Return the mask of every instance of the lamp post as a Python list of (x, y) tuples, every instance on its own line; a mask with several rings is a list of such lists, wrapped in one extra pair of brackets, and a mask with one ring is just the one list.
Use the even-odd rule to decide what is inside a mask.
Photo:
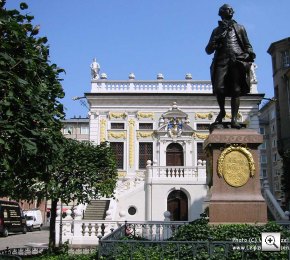
[(63, 204), (61, 200), (60, 213), (60, 226), (59, 241), (59, 246), (63, 245), (62, 244), (62, 226), (63, 226), (62, 222), (62, 218)]

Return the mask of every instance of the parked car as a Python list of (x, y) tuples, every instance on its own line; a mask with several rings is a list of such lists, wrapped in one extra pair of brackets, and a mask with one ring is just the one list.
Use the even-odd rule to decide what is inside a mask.
[(41, 230), (43, 225), (43, 219), (41, 211), (38, 209), (30, 209), (32, 210), (27, 210), (23, 211), (24, 215), (26, 219), (26, 221), (27, 229), (30, 231), (34, 231), (32, 230), (37, 229)]
[(0, 235), (6, 237), (8, 236), (10, 232), (21, 232), (25, 234), (27, 231), (26, 221), (21, 208), (17, 202), (0, 200)]

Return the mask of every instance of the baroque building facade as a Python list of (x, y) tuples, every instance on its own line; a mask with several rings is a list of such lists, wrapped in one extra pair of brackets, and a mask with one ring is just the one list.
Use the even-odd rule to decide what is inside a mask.
[[(193, 80), (190, 74), (187, 74), (184, 80), (165, 80), (162, 74), (158, 74), (156, 80), (136, 80), (134, 74), (130, 74), (128, 80), (108, 80), (105, 73), (99, 74), (99, 70), (92, 72), (91, 91), (85, 94), (89, 105), (89, 140), (97, 144), (107, 142), (115, 152), (119, 176), (114, 198), (102, 198), (110, 201), (106, 214), (106, 219), (114, 220), (125, 219), (131, 221), (160, 221), (169, 216), (171, 220), (193, 220), (199, 217), (207, 207), (206, 156), (203, 150), (203, 143), (209, 133), (209, 125), (214, 122), (219, 110), (215, 97), (212, 93), (212, 86), (210, 80)], [(252, 77), (251, 94), (241, 97), (241, 104), (239, 112), (239, 121), (245, 123), (249, 129), (259, 130), (258, 110), (263, 94), (258, 94), (256, 77), (253, 70)], [(230, 120), (230, 101), (226, 100), (226, 119)]]

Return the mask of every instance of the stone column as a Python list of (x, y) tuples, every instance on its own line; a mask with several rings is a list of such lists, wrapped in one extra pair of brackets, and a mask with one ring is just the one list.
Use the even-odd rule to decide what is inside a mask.
[(150, 159), (149, 161), (148, 159), (146, 168), (145, 185), (145, 220), (148, 221), (152, 221), (152, 176), (152, 163)]
[(263, 136), (259, 134), (254, 130), (250, 129), (214, 129), (204, 143), (204, 147), (208, 155), (207, 182), (209, 186), (209, 217), (210, 223), (265, 223), (267, 220), (267, 209), (265, 201), (261, 194), (259, 174), (259, 168), (258, 147), (263, 141)]

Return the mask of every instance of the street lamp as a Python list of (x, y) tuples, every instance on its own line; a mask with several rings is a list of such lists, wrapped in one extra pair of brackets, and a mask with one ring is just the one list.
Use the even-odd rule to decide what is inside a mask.
[(265, 98), (265, 97), (261, 99), (275, 102), (277, 101), (277, 99), (273, 97), (274, 98)]
[(85, 96), (79, 97), (80, 96), (76, 96), (71, 99), (74, 101), (79, 100), (81, 104), (81, 105), (85, 107), (89, 110), (89, 106), (88, 108), (86, 101), (82, 99), (86, 99), (86, 97)]

